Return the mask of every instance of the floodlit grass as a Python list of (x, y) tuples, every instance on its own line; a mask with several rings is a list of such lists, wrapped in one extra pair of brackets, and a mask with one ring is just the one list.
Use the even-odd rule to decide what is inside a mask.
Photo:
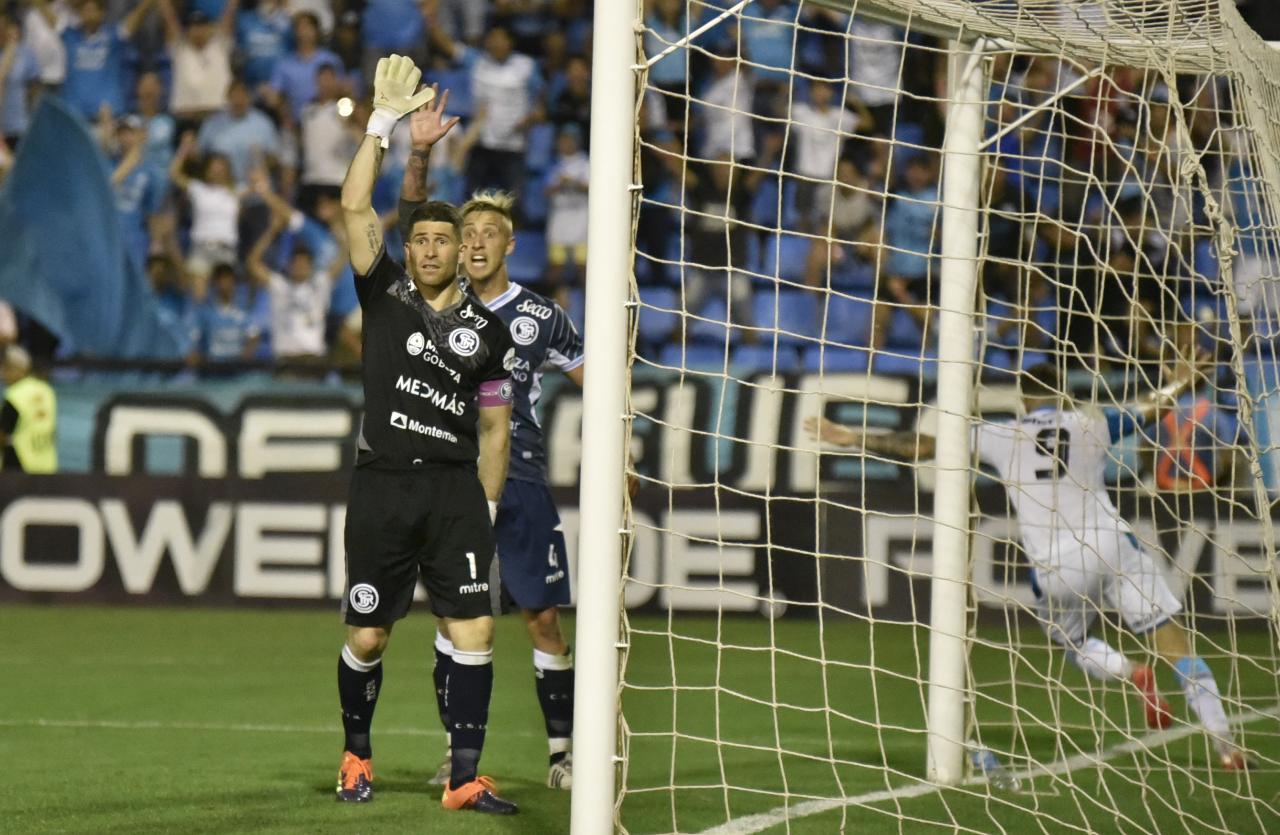
[[(425, 782), (443, 753), (429, 677), (431, 619), (418, 612), (396, 628), (374, 730), (377, 800), (368, 806), (346, 807), (331, 799), (341, 741), (334, 673), (342, 629), (336, 614), (308, 611), (5, 606), (0, 613), (0, 753), (10, 765), (0, 805), (0, 831), (27, 832), (566, 832), (570, 796), (544, 788), (546, 750), (523, 626), (514, 618), (500, 618), (496, 653), (497, 681), (483, 769), (523, 811), (513, 820), (445, 813)], [(625, 705), (631, 733), (623, 824), (633, 832), (697, 831), (814, 798), (850, 797), (919, 785), (923, 764), (923, 702), (915, 679), (926, 658), (924, 637), (903, 626), (827, 622), (820, 635), (813, 621), (677, 618), (670, 638), (666, 619), (635, 618)], [(1280, 831), (1280, 780), (1273, 762), (1244, 778), (1209, 770), (1200, 734), (1027, 784), (1035, 793), (989, 795), (984, 787), (866, 801), (792, 818), (771, 832), (856, 832)], [(1047, 761), (1105, 748), (1146, 734), (1128, 701), (1119, 692), (1087, 693), (1077, 671), (1061, 673), (1072, 687), (1068, 693), (1041, 684), (1061, 660), (1034, 649), (1017, 661), (994, 645), (974, 651), (975, 677), (991, 682), (976, 705), (988, 745)], [(1274, 670), (1242, 667), (1239, 687), (1262, 708), (1275, 702)], [(1267, 634), (1240, 633), (1239, 650), (1268, 659)], [(1260, 741), (1275, 742), (1277, 719), (1250, 724)], [(1102, 705), (1108, 727), (1094, 734), (1092, 703)], [(1017, 692), (1019, 734), (1007, 704)], [(1058, 735), (1054, 717), (1073, 730)]]

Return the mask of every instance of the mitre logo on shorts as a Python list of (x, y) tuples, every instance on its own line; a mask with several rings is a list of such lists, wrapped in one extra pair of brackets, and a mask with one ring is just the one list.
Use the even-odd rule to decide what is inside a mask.
[(489, 583), (485, 582), (475, 582), (458, 586), (458, 593), (463, 594), (480, 593), (489, 591)]
[(424, 349), (426, 342), (424, 335), (420, 332), (415, 332), (409, 336), (406, 344), (406, 348), (409, 354), (413, 356), (417, 356), (421, 354)]
[(476, 332), (468, 328), (459, 328), (452, 331), (448, 336), (450, 348), (459, 356), (468, 357), (476, 353), (480, 345), (480, 338)]
[(535, 320), (527, 316), (522, 316), (513, 320), (511, 324), (512, 339), (519, 345), (526, 346), (530, 345), (537, 339), (539, 332), (539, 325)]
[(377, 608), (379, 600), (379, 594), (374, 587), (366, 583), (361, 583), (352, 587), (349, 594), (349, 602), (354, 611), (361, 614), (369, 614)]

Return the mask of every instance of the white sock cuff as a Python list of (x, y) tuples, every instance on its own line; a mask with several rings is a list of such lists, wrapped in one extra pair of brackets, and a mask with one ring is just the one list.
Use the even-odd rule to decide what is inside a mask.
[(452, 656), (455, 652), (454, 644), (449, 639), (438, 631), (435, 633), (435, 648), (443, 654)]
[(362, 661), (354, 654), (348, 645), (344, 644), (341, 655), (343, 662), (352, 669), (361, 672), (370, 672), (381, 663), (381, 656), (368, 662)]
[(569, 670), (573, 668), (573, 661), (571, 653), (559, 655), (544, 652), (534, 648), (533, 653), (533, 663), (536, 669), (559, 671)]
[(452, 655), (454, 663), (470, 666), (483, 666), (492, 663), (493, 653), (491, 649), (481, 652), (465, 651), (455, 648)]
[(566, 753), (570, 751), (571, 745), (571, 738), (551, 737), (548, 740), (550, 754)]

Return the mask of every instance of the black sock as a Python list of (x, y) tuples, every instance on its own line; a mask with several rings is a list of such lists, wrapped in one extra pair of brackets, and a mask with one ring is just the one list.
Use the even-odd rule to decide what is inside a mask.
[[(567, 755), (568, 740), (572, 738), (573, 724), (574, 672), (568, 651), (562, 656), (555, 656), (535, 650), (534, 659), (536, 691), (543, 715), (548, 739), (552, 741), (551, 764), (558, 762)], [(565, 750), (553, 750), (561, 745)]]
[(370, 664), (361, 663), (345, 646), (338, 662), (338, 685), (345, 736), (344, 748), (363, 760), (371, 757), (370, 729), (383, 675), (383, 667), (380, 659)]
[[(492, 652), (472, 653), (456, 650), (447, 683), (447, 696), (452, 744), (451, 788), (455, 788), (475, 779), (484, 741), (493, 682)], [(484, 663), (467, 663), (476, 661)]]
[(442, 726), (448, 734), (450, 729), (447, 702), (447, 684), (452, 665), (452, 656), (441, 651), (438, 644), (435, 649), (435, 664), (433, 670), (433, 676), (438, 712)]

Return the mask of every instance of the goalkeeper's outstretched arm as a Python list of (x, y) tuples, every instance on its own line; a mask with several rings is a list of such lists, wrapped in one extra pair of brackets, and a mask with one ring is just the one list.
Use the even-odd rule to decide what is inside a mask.
[(365, 135), (349, 168), (342, 187), (341, 202), (344, 223), (349, 243), (350, 260), (356, 275), (367, 275), (383, 243), (382, 225), (372, 205), (373, 188), (378, 176), (383, 154), (379, 138), (372, 135)]
[(881, 455), (892, 459), (911, 462), (932, 459), (936, 452), (936, 442), (933, 436), (912, 432), (869, 433), (820, 417), (811, 417), (805, 420), (805, 429), (813, 437), (837, 446), (855, 448)]

